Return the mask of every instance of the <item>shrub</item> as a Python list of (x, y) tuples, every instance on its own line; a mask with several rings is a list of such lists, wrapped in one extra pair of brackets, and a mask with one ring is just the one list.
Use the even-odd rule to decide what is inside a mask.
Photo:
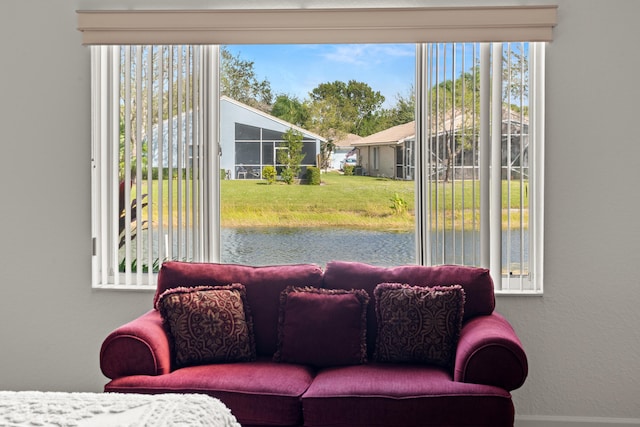
[(321, 180), (320, 169), (316, 167), (310, 166), (311, 167), (307, 167), (305, 175), (306, 175), (307, 184), (310, 185), (320, 185)]
[(293, 183), (295, 178), (293, 171), (289, 168), (286, 168), (282, 169), (281, 174), (282, 181), (289, 185)]
[(276, 169), (272, 166), (268, 165), (263, 168), (262, 175), (263, 179), (265, 179), (269, 185), (275, 183), (276, 181), (277, 174)]
[(343, 168), (344, 175), (346, 175), (350, 176), (354, 175), (354, 166), (352, 165), (344, 165)]
[(408, 209), (408, 203), (397, 193), (390, 199), (392, 203), (390, 206), (395, 215), (401, 215), (406, 213)]

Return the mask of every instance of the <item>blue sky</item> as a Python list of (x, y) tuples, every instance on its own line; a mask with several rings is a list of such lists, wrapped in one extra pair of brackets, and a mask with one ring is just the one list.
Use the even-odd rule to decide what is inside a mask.
[(239, 54), (242, 59), (254, 62), (254, 69), (259, 80), (267, 79), (270, 83), (274, 96), (283, 93), (295, 96), (302, 100), (308, 98), (308, 93), (320, 84), (326, 82), (355, 80), (367, 83), (373, 90), (380, 91), (386, 98), (384, 106), (388, 108), (395, 105), (398, 93), (407, 98), (415, 78), (415, 44), (379, 44), (375, 45), (353, 44), (341, 44), (339, 45), (238, 45), (226, 46), (233, 55)]

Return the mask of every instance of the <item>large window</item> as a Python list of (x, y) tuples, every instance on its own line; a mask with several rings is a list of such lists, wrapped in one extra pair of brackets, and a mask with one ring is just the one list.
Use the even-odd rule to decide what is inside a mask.
[[(415, 146), (397, 153), (397, 164), (404, 176), (414, 176), (416, 187), (416, 263), (428, 265), (452, 262), (490, 267), (499, 291), (536, 293), (542, 290), (544, 83), (544, 43), (491, 43), (477, 44), (417, 44)], [(220, 248), (218, 133), (217, 50), (216, 46), (176, 45), (153, 45), (97, 46), (92, 48), (92, 92), (94, 287), (153, 287), (158, 264), (167, 259), (220, 261)], [(529, 18), (542, 21), (538, 26), (519, 25), (536, 35), (530, 39), (516, 34), (519, 26), (479, 25), (475, 30), (490, 32), (492, 40), (550, 40), (550, 31), (555, 22), (554, 8), (535, 8), (521, 12)], [(456, 39), (461, 34), (454, 22), (428, 24), (439, 11), (419, 10), (425, 18), (423, 31), (411, 24), (405, 32), (385, 32), (387, 40), (405, 42), (438, 34)], [(400, 9), (398, 15), (385, 13), (383, 20), (363, 19), (357, 11), (340, 13), (359, 22), (374, 22), (356, 41), (376, 41), (388, 21), (405, 21)], [(284, 24), (261, 41), (280, 43), (290, 38), (290, 27)], [(124, 36), (158, 39), (158, 28), (128, 34)], [(265, 147), (257, 148), (251, 161), (263, 166)], [(330, 35), (348, 41), (353, 32), (335, 30)], [(320, 31), (306, 31), (304, 37), (327, 37), (325, 27)], [(479, 21), (490, 21), (497, 15), (476, 11)], [(504, 8), (504, 20), (509, 21), (516, 8)], [(172, 32), (177, 41), (193, 36), (188, 33)], [(253, 12), (236, 12), (250, 23)], [(251, 31), (233, 33), (228, 42), (235, 36), (251, 37)], [(90, 44), (94, 34), (81, 25)], [(241, 151), (251, 158), (252, 147), (241, 147)], [(215, 31), (210, 41), (224, 42)], [(381, 15), (368, 9), (369, 18)], [(89, 28), (92, 14), (85, 13)]]

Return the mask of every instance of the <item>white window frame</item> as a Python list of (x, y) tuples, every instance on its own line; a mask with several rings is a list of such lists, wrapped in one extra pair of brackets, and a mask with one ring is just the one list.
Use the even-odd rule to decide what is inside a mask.
[[(78, 11), (78, 28), (82, 33), (84, 45), (130, 44), (270, 44), (289, 43), (294, 40), (298, 43), (423, 43), (427, 42), (508, 41), (551, 42), (557, 19), (557, 6), (553, 5), (535, 6), (451, 7), (418, 8), (245, 10), (166, 10), (145, 11), (137, 10)], [(207, 161), (210, 182), (214, 183), (207, 192), (206, 214), (210, 219), (203, 232), (208, 237), (203, 261), (215, 261), (219, 259), (219, 167), (212, 154)], [(537, 213), (535, 230), (536, 286), (533, 291), (516, 293), (542, 294), (544, 173), (543, 169), (544, 147), (541, 143), (533, 159), (541, 170), (536, 176), (535, 208)], [(94, 154), (101, 151), (101, 138), (110, 137), (117, 131), (103, 120), (111, 105), (92, 102), (92, 139)], [(418, 263), (425, 263), (424, 251), (428, 228), (424, 212), (419, 209), (416, 218)], [(416, 151), (416, 206), (422, 206), (426, 194), (421, 175), (420, 125), (418, 125)], [(217, 107), (207, 113), (210, 119), (206, 131), (214, 152), (219, 149)], [(106, 194), (104, 184), (94, 179), (93, 219), (100, 207), (95, 201), (100, 194)], [(109, 84), (97, 82), (92, 79), (92, 97), (109, 94)], [(541, 127), (534, 131), (542, 142), (544, 130), (544, 105), (538, 105), (532, 114), (540, 118)], [(212, 62), (208, 77), (213, 81), (217, 81), (216, 63)], [(535, 86), (535, 95), (544, 96), (544, 79)], [(108, 282), (97, 286), (94, 280), (94, 287), (112, 287)], [(544, 72), (544, 62), (538, 64), (538, 71)], [(219, 95), (212, 91), (209, 103)], [(94, 226), (94, 234), (103, 232)], [(418, 111), (425, 106), (418, 102)], [(94, 255), (94, 266), (99, 262)], [(150, 283), (146, 288), (155, 289)]]

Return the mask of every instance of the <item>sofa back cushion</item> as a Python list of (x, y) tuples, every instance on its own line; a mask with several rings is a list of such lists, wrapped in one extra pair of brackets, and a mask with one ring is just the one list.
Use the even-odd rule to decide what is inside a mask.
[(318, 265), (312, 264), (281, 265), (267, 266), (251, 266), (232, 264), (198, 263), (171, 261), (163, 264), (159, 273), (156, 293), (154, 299), (155, 308), (159, 297), (167, 289), (178, 287), (214, 286), (227, 285), (237, 283), (244, 285), (246, 292), (246, 297), (253, 318), (256, 352), (258, 356), (273, 356), (277, 347), (277, 330), (280, 300), (280, 293), (289, 286), (308, 286), (321, 287), (323, 274), (322, 270)]
[(274, 356), (275, 361), (289, 363), (309, 365), (319, 368), (335, 366), (359, 364), (366, 362), (367, 358), (366, 331), (366, 318), (369, 296), (365, 290), (351, 290), (314, 288), (308, 287), (302, 288), (290, 287), (281, 294), (278, 349)]
[(244, 286), (239, 284), (221, 286), (205, 287), (172, 288), (163, 293), (158, 300), (158, 308), (169, 336), (176, 367), (223, 362), (253, 361), (256, 355), (252, 320)]
[(375, 310), (374, 289), (379, 283), (399, 283), (414, 286), (438, 286), (461, 285), (464, 290), (465, 296), (464, 314), (463, 322), (477, 316), (491, 314), (495, 307), (495, 299), (493, 283), (488, 269), (453, 265), (446, 265), (429, 267), (413, 265), (390, 267), (381, 267), (357, 262), (333, 261), (328, 263), (325, 269), (323, 287), (330, 289), (363, 289), (368, 292), (372, 302), (368, 305), (367, 322), (367, 345), (370, 355), (375, 347), (377, 331), (378, 330)]

